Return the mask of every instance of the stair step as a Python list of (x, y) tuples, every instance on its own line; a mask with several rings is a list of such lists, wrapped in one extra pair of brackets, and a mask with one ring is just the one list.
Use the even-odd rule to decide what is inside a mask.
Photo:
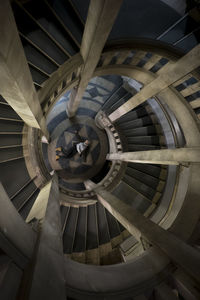
[(126, 174), (125, 174), (123, 178), (123, 181), (130, 185), (130, 186), (138, 192), (142, 194), (142, 195), (146, 197), (150, 200), (152, 200), (156, 192), (155, 190), (145, 184), (134, 178)]
[(119, 128), (123, 130), (128, 129), (132, 129), (140, 127), (143, 127), (148, 125), (152, 125), (153, 122), (152, 121), (151, 117), (147, 116), (145, 117), (131, 121), (125, 122), (122, 124), (121, 124)]
[(22, 132), (24, 124), (23, 122), (17, 122), (9, 120), (6, 120), (0, 119), (0, 132), (8, 133), (11, 132), (13, 133), (18, 132)]
[(12, 119), (21, 120), (20, 116), (13, 110), (11, 106), (3, 104), (1, 104), (0, 107), (0, 118), (8, 118)]
[(38, 69), (30, 64), (29, 63), (29, 67), (32, 77), (33, 81), (38, 84), (41, 85), (50, 77), (48, 76), (44, 73), (42, 72)]
[(70, 207), (69, 206), (65, 206), (61, 205), (60, 207), (61, 221), (62, 232), (64, 232), (65, 227), (66, 225), (67, 219), (70, 209)]
[(158, 150), (162, 147), (158, 146), (152, 145), (140, 145), (128, 144), (128, 151), (132, 152), (133, 151), (141, 151), (154, 150)]
[(98, 201), (96, 205), (97, 207), (97, 217), (98, 223), (99, 241), (99, 245), (105, 244), (110, 242), (110, 234), (108, 229), (108, 225), (106, 215), (105, 209)]
[(96, 248), (98, 248), (99, 244), (98, 243), (98, 232), (97, 223), (96, 206), (94, 205), (89, 205), (88, 208), (87, 225), (87, 238), (86, 249), (89, 250)]
[(31, 195), (28, 199), (23, 205), (20, 209), (19, 212), (23, 219), (26, 220), (27, 217), (36, 199), (38, 195), (40, 190), (38, 189), (36, 189)]
[(127, 137), (127, 140), (128, 144), (147, 145), (154, 145), (159, 146), (160, 144), (160, 136), (156, 135), (152, 136), (148, 136), (136, 137)]
[(31, 1), (24, 3), (24, 6), (28, 12), (32, 15), (37, 22), (43, 27), (45, 31), (49, 33), (52, 37), (65, 51), (71, 55), (73, 55), (78, 51), (78, 47), (65, 29), (61, 24), (49, 7), (45, 2), (40, 2), (40, 9), (38, 9), (38, 4), (34, 1)]
[(145, 116), (147, 115), (147, 112), (145, 108), (144, 107), (140, 107), (136, 109), (135, 109), (132, 111), (131, 111), (119, 118), (119, 120), (117, 120), (116, 124), (119, 125), (125, 122), (132, 121)]
[(55, 13), (57, 17), (63, 25), (73, 38), (77, 45), (79, 44), (80, 45), (81, 43), (83, 31), (83, 25), (80, 21), (75, 12), (70, 5), (69, 2), (57, 2), (57, 5), (54, 4), (54, 0), (48, 0), (50, 7), (53, 7), (54, 13)]
[(86, 239), (87, 221), (87, 207), (79, 207), (78, 221), (77, 222), (76, 231), (73, 248), (73, 252), (85, 252), (86, 248)]
[(76, 222), (78, 214), (78, 208), (72, 207), (70, 207), (70, 209), (66, 224), (65, 229), (63, 235), (63, 249), (65, 254), (71, 254), (72, 252), (74, 239), (74, 235), (76, 231)]
[(160, 134), (159, 125), (150, 125), (148, 126), (135, 128), (133, 129), (125, 129), (121, 130), (120, 128), (120, 130), (125, 136), (130, 137), (138, 136), (139, 137), (145, 136), (152, 135)]
[(142, 172), (150, 175), (156, 178), (159, 178), (161, 170), (161, 167), (158, 165), (147, 164), (133, 163), (128, 163), (128, 167), (130, 167)]
[(74, 55), (78, 50), (78, 48), (69, 34), (61, 24), (49, 7), (45, 2), (40, 2), (40, 9), (38, 9), (38, 5), (35, 1), (31, 1), (24, 4), (24, 5), (27, 10), (37, 21), (56, 41), (63, 49), (71, 55)]
[(106, 210), (106, 214), (108, 225), (111, 241), (111, 244), (114, 238), (115, 238), (119, 239), (117, 238), (119, 237), (121, 233), (119, 227), (119, 226), (116, 219)]
[(2, 148), (0, 150), (0, 163), (3, 162), (7, 161), (8, 160), (14, 159), (19, 157), (23, 157), (23, 148), (20, 144), (19, 146), (17, 145), (16, 147)]
[(21, 38), (21, 39), (24, 49), (25, 54), (28, 62), (29, 62), (34, 66), (35, 66), (49, 75), (56, 71), (58, 67), (55, 63), (54, 63), (42, 53), (37, 49), (35, 48), (22, 37)]
[(107, 109), (106, 113), (109, 115), (110, 114), (114, 111), (119, 107), (129, 100), (131, 98), (131, 94), (127, 92), (125, 95), (118, 100), (111, 106)]
[(145, 185), (149, 185), (147, 186), (154, 188), (152, 189), (156, 189), (159, 183), (159, 179), (147, 174), (146, 174), (131, 167), (127, 167), (126, 172), (127, 175), (133, 177), (139, 181), (144, 183)]
[(122, 181), (120, 183), (112, 193), (117, 197), (127, 204), (136, 209), (141, 213), (143, 214), (149, 207), (151, 205), (151, 201), (139, 193), (128, 184), (126, 182)]
[(11, 200), (14, 206), (18, 209), (20, 208), (24, 201), (26, 201), (26, 198), (27, 200), (37, 188), (34, 182), (32, 181), (30, 181), (27, 185), (26, 184), (22, 190), (20, 190), (20, 192), (15, 195), (17, 196), (12, 197), (12, 200)]
[(127, 94), (127, 90), (124, 89), (122, 85), (120, 88), (115, 91), (114, 92), (111, 96), (112, 97), (108, 98), (104, 105), (103, 104), (102, 110), (106, 111), (106, 113), (108, 109), (113, 105), (120, 99), (126, 95)]

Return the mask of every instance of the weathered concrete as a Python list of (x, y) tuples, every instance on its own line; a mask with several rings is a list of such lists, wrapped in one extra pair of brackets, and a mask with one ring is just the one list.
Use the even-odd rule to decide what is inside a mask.
[(200, 64), (200, 45), (198, 45), (191, 50), (191, 51), (181, 58), (175, 63), (168, 66), (162, 68), (159, 76), (153, 81), (147, 85), (138, 93), (134, 96), (129, 99), (126, 103), (121, 106), (108, 116), (112, 122), (113, 122), (125, 114), (145, 101), (149, 98), (157, 94), (187, 74), (197, 68)]
[(62, 300), (66, 299), (65, 289), (64, 270), (64, 260), (62, 240), (60, 210), (59, 195), (59, 191), (57, 179), (57, 175), (54, 174), (53, 178), (48, 187), (48, 202), (46, 208), (46, 212), (42, 227), (33, 270), (32, 279), (29, 295), (28, 299), (32, 300), (39, 299), (49, 299), (53, 300), (58, 299)]
[(27, 125), (41, 129), (46, 137), (48, 137), (48, 132), (45, 123), (45, 118), (43, 117), (42, 110), (33, 83), (24, 52), (19, 36), (14, 18), (10, 4), (10, 2), (6, 0), (2, 0), (0, 3), (0, 35), (1, 39), (0, 41), (1, 45), (0, 50), (0, 83), (1, 81), (0, 92), (5, 99), (9, 104), (23, 120)]
[(24, 268), (28, 261), (32, 255), (36, 239), (36, 236), (31, 227), (26, 224), (16, 210), (5, 191), (3, 186), (0, 182), (0, 248), (13, 259), (13, 260), (20, 268)]
[(92, 300), (96, 299), (101, 300), (105, 298), (112, 300), (130, 298), (143, 293), (145, 284), (148, 284), (150, 290), (156, 283), (160, 283), (163, 279), (163, 276), (166, 276), (169, 264), (169, 260), (167, 256), (162, 254), (160, 251), (151, 247), (141, 256), (136, 259), (130, 261), (125, 264), (125, 263), (103, 266), (96, 266), (84, 264), (80, 264), (68, 258), (65, 259), (66, 279), (66, 290), (68, 296), (77, 299), (83, 299)]
[(198, 251), (194, 248), (184, 242), (168, 231), (165, 230), (142, 215), (136, 210), (125, 203), (110, 193), (101, 189), (96, 189), (97, 196), (100, 203), (133, 235), (139, 241), (141, 236), (148, 240), (151, 244), (157, 247), (165, 253), (171, 260), (182, 268), (198, 282), (200, 282), (200, 255)]
[(83, 62), (83, 60), (80, 53), (78, 53), (72, 57), (65, 62), (59, 67), (57, 71), (53, 73), (49, 79), (45, 81), (44, 86), (39, 90), (38, 95), (41, 104), (46, 99), (47, 99), (53, 95), (55, 91), (57, 91), (59, 95), (59, 99), (61, 97), (60, 92), (65, 93), (67, 89), (62, 90), (62, 88), (59, 89), (58, 87), (63, 85), (62, 84), (64, 80), (66, 83), (66, 88), (67, 88), (71, 81), (72, 75), (72, 73), (76, 71), (78, 68), (82, 66)]
[(67, 112), (69, 117), (73, 117), (75, 114), (85, 90), (99, 60), (101, 53), (112, 27), (121, 5), (122, 0), (94, 0), (90, 2), (87, 19), (83, 36), (82, 41), (80, 52), (82, 56), (84, 61), (84, 65), (81, 74), (81, 79), (77, 89), (72, 93), (69, 101), (67, 107)]
[(130, 162), (142, 163), (172, 165), (177, 165), (180, 163), (189, 163), (191, 162), (196, 163), (200, 163), (200, 150), (199, 146), (194, 148), (184, 148), (168, 149), (154, 150), (140, 151), (134, 152), (116, 153), (112, 153), (107, 155), (107, 159), (112, 160), (118, 160)]
[(29, 222), (35, 218), (36, 219), (41, 220), (44, 218), (46, 211), (48, 201), (50, 194), (52, 183), (50, 180), (43, 188), (42, 188), (35, 201), (26, 219), (26, 222)]

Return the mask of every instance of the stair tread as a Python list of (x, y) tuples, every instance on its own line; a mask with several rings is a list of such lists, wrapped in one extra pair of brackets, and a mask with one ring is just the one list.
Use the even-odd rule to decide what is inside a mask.
[(161, 169), (160, 165), (145, 164), (135, 163), (130, 163), (132, 162), (128, 163), (128, 167), (129, 167), (133, 168), (142, 172), (150, 175), (154, 177), (159, 178), (161, 170)]
[(84, 252), (86, 249), (86, 235), (87, 217), (87, 207), (80, 207), (79, 210), (78, 219), (77, 224), (76, 231), (73, 248), (73, 252)]
[(159, 146), (153, 145), (148, 145), (132, 144), (128, 144), (128, 151), (141, 151), (154, 150), (158, 150), (162, 147)]
[(76, 221), (78, 212), (78, 208), (72, 207), (70, 207), (70, 209), (66, 224), (63, 234), (63, 245), (64, 253), (71, 254), (72, 252), (73, 247), (74, 233), (76, 229)]
[(98, 233), (97, 222), (96, 209), (95, 205), (89, 205), (88, 208), (87, 229), (87, 237), (86, 250), (90, 250), (96, 248), (98, 248)]
[(153, 187), (155, 190), (156, 188), (157, 187), (159, 183), (159, 179), (152, 176), (144, 173), (140, 171), (130, 167), (127, 167), (126, 172), (126, 174), (133, 177), (139, 181), (140, 181), (151, 187)]
[(121, 233), (117, 222), (115, 218), (106, 210), (106, 214), (108, 225), (110, 236), (111, 240), (112, 239), (116, 237)]
[(123, 131), (120, 127), (120, 131), (125, 135), (123, 136), (130, 137), (138, 137), (152, 135), (160, 134), (157, 130), (158, 125), (155, 125), (157, 126), (150, 124), (152, 125), (143, 126), (132, 129), (123, 129)]
[(149, 145), (155, 145), (159, 146), (160, 144), (160, 136), (158, 135), (148, 135), (150, 136), (134, 137), (127, 137), (127, 142), (130, 144)]
[(151, 201), (149, 200), (141, 194), (139, 193), (129, 185), (123, 181), (120, 182), (120, 183), (112, 193), (117, 197), (123, 201), (127, 204), (136, 209), (143, 214), (148, 208), (151, 204)]
[(152, 200), (156, 192), (156, 190), (150, 187), (144, 183), (127, 174), (125, 174), (123, 178), (123, 181), (130, 185), (133, 188), (144, 196), (148, 198), (150, 200)]
[(98, 201), (97, 204), (97, 215), (98, 223), (99, 241), (99, 245), (101, 245), (110, 242), (110, 235), (108, 229), (108, 225), (106, 217), (105, 209)]
[(140, 127), (144, 127), (144, 126), (153, 124), (151, 117), (147, 116), (140, 118), (135, 120), (122, 123), (119, 127), (119, 128), (124, 130), (125, 129), (132, 129)]
[(140, 108), (131, 111), (119, 118), (116, 123), (118, 125), (123, 124), (121, 123), (126, 122), (134, 120), (145, 116), (148, 115), (148, 114), (145, 108), (143, 107), (138, 107)]

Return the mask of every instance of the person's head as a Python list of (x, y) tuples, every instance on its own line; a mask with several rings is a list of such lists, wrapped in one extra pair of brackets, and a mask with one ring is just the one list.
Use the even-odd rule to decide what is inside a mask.
[(90, 144), (89, 140), (85, 140), (84, 144), (85, 142), (85, 145), (89, 146), (88, 145)]

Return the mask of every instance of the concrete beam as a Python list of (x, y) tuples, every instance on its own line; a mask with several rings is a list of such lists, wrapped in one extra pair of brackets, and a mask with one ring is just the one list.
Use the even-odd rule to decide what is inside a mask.
[(200, 147), (195, 147), (197, 148), (182, 148), (170, 149), (152, 150), (142, 151), (132, 152), (118, 153), (108, 154), (107, 157), (108, 160), (118, 160), (130, 162), (141, 163), (157, 164), (172, 165), (177, 165), (180, 163), (200, 163)]
[(78, 86), (71, 94), (71, 96), (67, 106), (67, 112), (69, 117), (73, 117), (77, 110), (81, 100), (84, 92), (90, 80), (99, 60), (100, 56), (109, 34), (111, 30), (120, 8), (121, 4), (123, 0), (92, 0), (89, 7), (87, 19), (83, 36), (82, 41), (80, 52), (82, 56), (84, 61), (84, 65), (81, 73), (81, 77), (80, 82)]
[(60, 213), (59, 192), (57, 176), (55, 173), (52, 179), (45, 189), (45, 192), (48, 199), (46, 206), (45, 217), (43, 221), (37, 249), (35, 255), (35, 261), (32, 274), (30, 277), (30, 288), (27, 295), (24, 296), (24, 299), (34, 300), (37, 299), (47, 299), (51, 300), (58, 299), (62, 300), (66, 299), (65, 289), (64, 268), (64, 260), (62, 239), (61, 220)]
[(35, 90), (24, 52), (19, 36), (17, 28), (11, 8), (10, 1), (6, 0), (2, 0), (0, 3), (0, 45), (1, 43), (0, 52), (0, 93), (8, 103), (22, 119), (29, 126), (41, 129), (46, 137), (48, 138), (48, 132), (46, 128), (45, 121), (36, 91)]
[(158, 225), (154, 223), (149, 219), (145, 217), (135, 209), (110, 193), (97, 187), (96, 191), (99, 202), (131, 233), (139, 242), (141, 236), (143, 237), (154, 246), (158, 247), (161, 250), (176, 264), (186, 271), (195, 281), (200, 282), (200, 254), (198, 250), (187, 244), (183, 241), (174, 235), (170, 232), (165, 230)]
[(49, 194), (51, 190), (52, 182), (50, 181), (42, 188), (35, 201), (26, 219), (26, 221), (27, 223), (33, 220), (34, 218), (38, 220), (42, 220), (45, 216), (47, 206), (50, 194)]
[(120, 118), (120, 117), (136, 107), (145, 101), (149, 98), (154, 96), (186, 75), (195, 69), (200, 65), (200, 45), (197, 45), (188, 53), (177, 61), (176, 63), (168, 65), (162, 69), (159, 76), (154, 80), (141, 89), (141, 91), (132, 97), (125, 103), (108, 116), (112, 122), (113, 122)]
[(0, 247), (8, 256), (12, 258), (16, 265), (23, 269), (25, 267), (32, 255), (34, 247), (36, 240), (36, 235), (29, 225), (25, 223), (13, 205), (4, 189), (3, 185), (0, 182)]

